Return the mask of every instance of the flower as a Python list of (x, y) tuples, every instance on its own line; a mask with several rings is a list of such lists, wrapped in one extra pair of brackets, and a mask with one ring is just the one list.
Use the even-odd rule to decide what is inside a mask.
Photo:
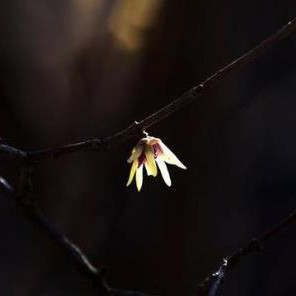
[(186, 168), (170, 149), (158, 138), (152, 137), (147, 135), (147, 136), (141, 139), (133, 149), (131, 155), (127, 161), (127, 162), (132, 164), (127, 184), (128, 187), (132, 182), (135, 175), (137, 189), (140, 191), (142, 187), (143, 181), (143, 167), (145, 166), (146, 171), (148, 176), (157, 176), (157, 166), (158, 166), (164, 181), (167, 185), (167, 186), (171, 186), (171, 181), (169, 173), (167, 168), (166, 163), (177, 166), (182, 169), (186, 169)]

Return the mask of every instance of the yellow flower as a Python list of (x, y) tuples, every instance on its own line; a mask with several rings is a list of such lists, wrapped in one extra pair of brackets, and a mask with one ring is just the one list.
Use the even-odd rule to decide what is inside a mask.
[(155, 138), (147, 135), (147, 136), (141, 139), (138, 143), (133, 149), (130, 157), (127, 162), (132, 164), (128, 181), (126, 186), (129, 186), (135, 175), (137, 189), (140, 191), (143, 183), (143, 167), (145, 166), (146, 171), (148, 176), (157, 176), (157, 166), (158, 166), (164, 181), (168, 186), (171, 186), (171, 181), (169, 173), (167, 168), (166, 163), (180, 167), (178, 168), (186, 169), (186, 168), (170, 149), (158, 138)]

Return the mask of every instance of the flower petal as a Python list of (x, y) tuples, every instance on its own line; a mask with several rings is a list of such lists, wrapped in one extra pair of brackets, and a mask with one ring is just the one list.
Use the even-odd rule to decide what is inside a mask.
[(152, 172), (151, 172), (147, 163), (146, 161), (145, 163), (145, 168), (148, 176), (152, 175)]
[(143, 164), (141, 164), (136, 171), (136, 182), (137, 190), (140, 191), (142, 187), (143, 181)]
[(145, 166), (147, 170), (147, 174), (155, 177), (157, 174), (157, 169), (155, 161), (154, 156), (153, 148), (150, 146), (146, 146), (145, 149), (145, 156), (147, 161), (145, 165)]
[(138, 160), (134, 160), (132, 164), (130, 172), (128, 181), (126, 185), (127, 186), (129, 186), (131, 183), (134, 177), (136, 170), (138, 166)]
[(160, 171), (165, 183), (170, 187), (171, 185), (171, 181), (169, 173), (167, 167), (165, 163), (162, 158), (157, 158), (156, 161), (160, 170)]
[(183, 169), (187, 169), (186, 167), (176, 156), (163, 142), (160, 142), (159, 144), (163, 152), (163, 155), (162, 153), (161, 157), (165, 162), (169, 164), (178, 166), (178, 167)]
[(137, 144), (133, 149), (131, 155), (127, 161), (129, 163), (133, 162), (135, 159), (139, 158), (142, 153), (143, 149), (143, 145)]
[(149, 136), (148, 138), (148, 142), (150, 146), (152, 146), (159, 143), (160, 142), (162, 141), (158, 138), (153, 137)]

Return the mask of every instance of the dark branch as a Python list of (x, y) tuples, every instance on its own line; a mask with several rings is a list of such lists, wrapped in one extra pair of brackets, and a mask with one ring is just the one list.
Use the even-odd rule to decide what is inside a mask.
[(42, 233), (46, 235), (49, 239), (55, 243), (71, 261), (84, 276), (90, 279), (95, 280), (100, 279), (100, 270), (99, 270), (91, 264), (89, 260), (78, 247), (74, 244), (64, 235), (59, 232), (55, 227), (51, 221), (49, 221), (37, 206), (25, 197), (20, 197), (18, 192), (17, 194), (12, 187), (4, 178), (0, 177), (0, 189), (3, 194), (8, 197), (18, 205), (22, 210), (28, 220), (40, 229)]
[[(105, 281), (105, 272), (104, 268), (100, 269), (94, 266), (80, 248), (73, 243), (64, 235), (58, 231), (54, 225), (30, 199), (28, 201), (27, 196), (21, 198), (4, 178), (0, 177), (0, 192), (11, 200), (17, 203), (23, 212), (25, 216), (31, 223), (39, 228), (41, 232), (45, 236), (59, 248), (65, 256), (77, 269), (84, 278), (89, 279), (98, 291), (99, 295), (121, 296), (149, 296), (140, 292), (124, 291), (111, 288)], [(21, 179), (25, 180), (24, 175)]]
[(22, 159), (27, 157), (27, 154), (25, 152), (11, 146), (0, 142), (0, 153), (7, 155), (13, 158), (18, 158)]
[(135, 122), (126, 128), (108, 137), (100, 139), (92, 139), (80, 142), (37, 151), (24, 152), (6, 145), (0, 145), (0, 152), (8, 154), (12, 156), (23, 158), (28, 158), (32, 161), (43, 159), (53, 158), (67, 154), (81, 151), (92, 150), (98, 150), (107, 145), (125, 141), (130, 138), (139, 135), (139, 132), (154, 126), (176, 112), (203, 95), (214, 86), (225, 79), (226, 76), (248, 64), (249, 64), (263, 54), (267, 50), (272, 48), (276, 45), (283, 39), (287, 37), (296, 30), (296, 18), (295, 18), (275, 33), (266, 39), (249, 51), (219, 70), (204, 81), (186, 92), (178, 98), (154, 113), (148, 116), (139, 122)]
[(215, 296), (220, 286), (224, 279), (231, 270), (245, 257), (250, 254), (261, 250), (261, 246), (266, 242), (277, 235), (290, 225), (296, 223), (296, 210), (292, 212), (275, 226), (270, 229), (261, 235), (247, 243), (245, 246), (239, 249), (233, 254), (223, 259), (223, 261), (218, 270), (206, 278), (198, 284), (197, 292), (196, 295), (200, 296)]
[[(267, 50), (272, 48), (282, 40), (296, 30), (296, 17), (282, 28), (249, 51), (212, 75), (200, 84), (192, 88), (175, 100), (139, 122), (135, 122), (126, 128), (110, 136), (100, 139), (93, 139), (85, 141), (42, 150), (25, 152), (10, 146), (5, 143), (0, 138), (0, 153), (18, 159), (22, 159), (24, 166), (21, 175), (19, 186), (16, 191), (0, 176), (0, 191), (18, 203), (29, 221), (38, 226), (47, 237), (56, 244), (79, 270), (83, 276), (91, 280), (96, 285), (100, 295), (105, 295), (146, 296), (140, 292), (120, 291), (108, 287), (104, 280), (102, 271), (93, 266), (83, 252), (66, 237), (57, 231), (53, 224), (48, 220), (36, 205), (30, 196), (30, 165), (34, 162), (43, 159), (55, 158), (63, 155), (81, 151), (101, 149), (107, 145), (123, 142), (132, 137), (138, 136), (144, 130), (152, 127), (203, 95), (211, 88), (223, 80), (231, 73), (250, 63), (260, 56)], [(296, 211), (295, 211), (275, 227), (269, 231), (255, 239), (232, 255), (224, 259), (217, 272), (206, 278), (198, 287), (198, 295), (205, 295), (214, 296), (224, 278), (233, 267), (245, 256), (257, 250), (261, 244), (273, 237), (289, 225), (295, 222), (296, 218)]]

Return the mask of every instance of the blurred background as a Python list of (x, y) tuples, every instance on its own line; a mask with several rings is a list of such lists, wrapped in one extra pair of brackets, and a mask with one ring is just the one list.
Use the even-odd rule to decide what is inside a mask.
[[(296, 206), (296, 116), (296, 38), (295, 34), (252, 64), (230, 77), (204, 97), (170, 117), (148, 132), (154, 136), (161, 137), (187, 167), (187, 172), (170, 167), (173, 186), (169, 189), (160, 178), (145, 178), (142, 192), (137, 194), (135, 186), (125, 187), (130, 167), (126, 161), (135, 142), (131, 141), (98, 153), (81, 153), (39, 163), (34, 176), (35, 190), (39, 205), (61, 230), (83, 249), (95, 264), (109, 267), (109, 284), (119, 288), (145, 291), (153, 295), (190, 295), (198, 281), (215, 269), (223, 257), (274, 224)], [(0, 134), (11, 145), (24, 149), (38, 149), (111, 134), (155, 111), (255, 45), (294, 17), (296, 9), (295, 1), (264, 0), (260, 1), (158, 0), (47, 0), (33, 1), (2, 0), (0, 14)], [(0, 295), (25, 296), (95, 295), (88, 282), (84, 281), (51, 243), (43, 238), (11, 202), (2, 196), (0, 210)], [(296, 228), (292, 227), (276, 238), (262, 253), (248, 257), (229, 275), (219, 295), (296, 295), (295, 269)], [(6, 159), (0, 159), (0, 175), (15, 183), (19, 164)]]

